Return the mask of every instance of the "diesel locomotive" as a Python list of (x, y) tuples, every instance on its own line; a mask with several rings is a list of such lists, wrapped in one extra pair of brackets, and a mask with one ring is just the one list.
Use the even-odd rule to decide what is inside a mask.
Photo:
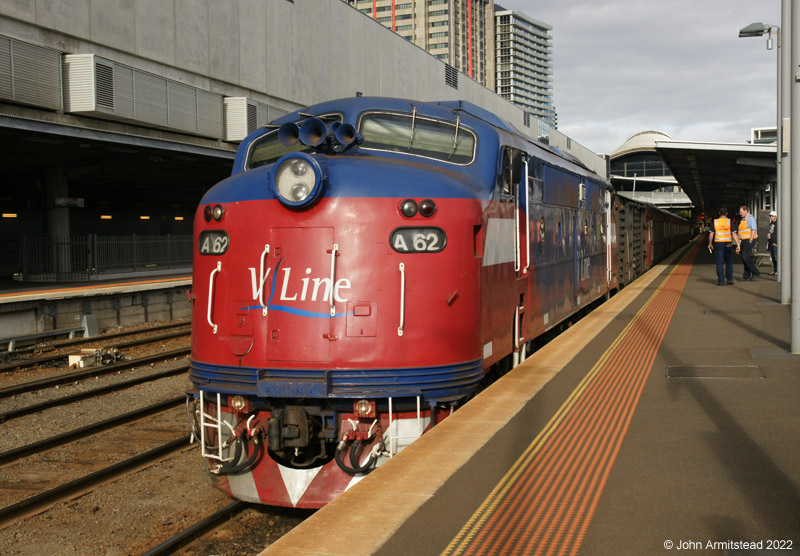
[(357, 97), (322, 103), (285, 116), (245, 138), (238, 149), (231, 176), (206, 192), (194, 219), (193, 305), (190, 419), (207, 470), (216, 486), (237, 499), (273, 505), (315, 508), (324, 505), (473, 397), (491, 377), (501, 375), (526, 357), (535, 339), (643, 273), (656, 259), (688, 240), (689, 224), (674, 215), (617, 197), (609, 183), (566, 155), (529, 138), (493, 114), (465, 102), (428, 103), (402, 99)]

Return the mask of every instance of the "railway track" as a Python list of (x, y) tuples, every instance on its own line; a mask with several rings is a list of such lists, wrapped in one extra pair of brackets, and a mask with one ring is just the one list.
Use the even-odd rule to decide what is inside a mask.
[(313, 514), (315, 510), (263, 506), (244, 502), (237, 500), (208, 515), (200, 517), (195, 521), (154, 547), (142, 552), (140, 556), (201, 556), (209, 554), (226, 554), (232, 556), (248, 556), (259, 553), (286, 533)]
[[(188, 443), (184, 390), (190, 385), (182, 375), (189, 369), (183, 361), (174, 361), (189, 354), (188, 346), (110, 365), (65, 372), (65, 368), (35, 371), (41, 378), (11, 385), (11, 380), (24, 380), (27, 373), (0, 375), (0, 439), (0, 495), (0, 552), (9, 553), (61, 539), (48, 547), (61, 546), (66, 554), (105, 553), (119, 538), (120, 520), (128, 524), (122, 552), (195, 555), (209, 553), (206, 548), (235, 540), (237, 554), (253, 554), (305, 518), (240, 503), (233, 504), (222, 494), (207, 485), (196, 463), (198, 458)], [(162, 348), (155, 337), (136, 352), (147, 353)], [(111, 380), (119, 384), (98, 387), (97, 378), (104, 382)], [(151, 549), (168, 535), (176, 535), (170, 541)], [(253, 524), (260, 531), (260, 538), (248, 532)], [(169, 360), (170, 369), (159, 369), (159, 362)], [(108, 376), (134, 371), (130, 377)]]
[[(190, 369), (189, 364), (184, 364), (158, 371), (150, 372), (144, 375), (81, 391), (18, 407), (0, 412), (0, 423), (55, 407), (77, 402), (83, 400), (126, 389), (160, 379), (185, 373)], [(117, 365), (92, 369), (25, 383), (0, 389), (0, 399), (30, 393), (65, 384), (75, 384), (81, 380), (97, 377), (108, 374), (118, 374), (125, 370), (131, 370), (185, 357), (190, 352), (190, 348), (182, 348), (177, 350), (140, 358)]]
[[(185, 327), (177, 331), (170, 331), (166, 333), (155, 336), (150, 336), (121, 343), (116, 343), (112, 346), (105, 342), (106, 338), (96, 338), (92, 345), (102, 348), (112, 347), (118, 350), (141, 346), (184, 337), (188, 338), (190, 334), (190, 330)], [(9, 361), (0, 365), (0, 373), (5, 373), (17, 370), (35, 367), (48, 366), (54, 366), (68, 358), (70, 354), (66, 352), (40, 357), (30, 357), (13, 361)]]
[(0, 351), (0, 358), (6, 358), (10, 356), (40, 352), (51, 351), (63, 348), (73, 348), (81, 345), (90, 344), (94, 344), (108, 340), (131, 337), (138, 335), (161, 331), (190, 326), (191, 322), (189, 319), (151, 327), (125, 331), (84, 338), (76, 338), (64, 340), (55, 340), (50, 343), (42, 342), (16, 349), (12, 352), (6, 351)]
[(153, 548), (142, 554), (142, 556), (167, 556), (175, 553), (175, 551), (183, 547), (197, 538), (218, 527), (226, 522), (232, 517), (247, 507), (246, 503), (238, 500), (210, 515), (200, 520)]
[(0, 466), (37, 453), (41, 453), (69, 442), (76, 440), (141, 419), (157, 414), (165, 410), (178, 406), (185, 402), (185, 396), (179, 396), (149, 406), (126, 413), (89, 425), (36, 442), (29, 444), (0, 453)]
[[(37, 513), (57, 503), (71, 498), (79, 494), (87, 492), (105, 483), (130, 473), (161, 459), (176, 451), (187, 448), (191, 437), (187, 435), (164, 443), (157, 447), (124, 460), (104, 467), (89, 474), (51, 488), (4, 507), (0, 508), (0, 529), (11, 522)], [(20, 488), (14, 491), (19, 492)]]
[[(0, 528), (15, 520), (40, 512), (55, 504), (140, 468), (188, 445), (190, 436), (186, 436), (185, 418), (178, 420), (175, 415), (165, 416), (185, 401), (185, 395), (180, 395), (148, 406), (5, 451), (0, 454), (0, 478), (14, 477), (17, 469), (26, 478), (22, 481), (0, 479), (0, 504), (6, 503), (0, 510)], [(0, 400), (86, 380), (138, 368), (145, 368), (187, 356), (190, 351), (188, 346), (111, 365), (95, 367), (61, 375), (0, 388)], [(0, 412), (0, 423), (53, 408), (70, 404), (185, 373), (189, 368), (187, 363), (133, 378)], [(91, 444), (91, 449), (76, 448), (71, 457), (59, 459), (58, 450), (69, 443)], [(55, 472), (48, 470), (48, 458), (53, 458), (61, 464)], [(157, 338), (148, 338), (146, 342), (151, 343), (164, 339), (162, 335)], [(63, 478), (77, 475), (81, 475), (63, 483)], [(114, 408), (109, 407), (108, 412), (113, 414)], [(154, 442), (163, 442), (152, 448)], [(152, 447), (144, 452), (142, 447)]]
[[(189, 441), (185, 402), (188, 344), (180, 340), (164, 343), (165, 333), (157, 336), (124, 338), (142, 345), (133, 352), (144, 356), (114, 364), (76, 370), (48, 369), (0, 375), (0, 553), (24, 553), (31, 546), (48, 546), (43, 551), (75, 554), (108, 552), (102, 548), (90, 548), (86, 541), (108, 547), (120, 538), (112, 532), (120, 524), (115, 518), (135, 507), (147, 509), (121, 520), (136, 529), (125, 533), (126, 538), (138, 537), (133, 553), (155, 546), (154, 531), (172, 534), (184, 525), (228, 503), (224, 495), (211, 489), (198, 494), (196, 489), (207, 486), (195, 469), (197, 458)], [(185, 325), (161, 330), (171, 335), (189, 337)], [(171, 516), (158, 522), (137, 526), (136, 521), (152, 519), (154, 515)], [(166, 352), (162, 344), (177, 347)], [(34, 540), (20, 540), (30, 534)], [(94, 337), (92, 345), (101, 345)]]

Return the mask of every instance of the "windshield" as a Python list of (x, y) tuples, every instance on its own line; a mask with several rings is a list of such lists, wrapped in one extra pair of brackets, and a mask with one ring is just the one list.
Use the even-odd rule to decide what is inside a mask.
[[(300, 143), (290, 147), (283, 144), (278, 137), (278, 129), (274, 129), (253, 142), (250, 147), (245, 168), (247, 170), (275, 162), (282, 156), (288, 153), (300, 151), (305, 152), (312, 152), (313, 149)], [(339, 114), (316, 116), (325, 122), (329, 127), (331, 123), (343, 120)], [(307, 118), (303, 118), (294, 122), (298, 124)]]
[(415, 114), (399, 114), (373, 113), (364, 115), (361, 120), (360, 129), (363, 139), (362, 148), (414, 154), (457, 164), (470, 164), (474, 158), (476, 138), (474, 134), (461, 126), (459, 122), (446, 122), (423, 118)]

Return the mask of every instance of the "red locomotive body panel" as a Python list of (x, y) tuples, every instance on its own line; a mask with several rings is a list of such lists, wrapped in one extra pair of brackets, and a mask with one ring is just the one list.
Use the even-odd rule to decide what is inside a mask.
[[(481, 358), (478, 313), (480, 303), (479, 278), (480, 259), (475, 258), (472, 228), (480, 222), (480, 208), (475, 200), (436, 199), (438, 209), (434, 217), (409, 219), (399, 216), (397, 208), (402, 199), (380, 198), (325, 198), (313, 210), (297, 215), (272, 200), (249, 201), (226, 204), (223, 221), (207, 223), (199, 210), (195, 223), (197, 231), (223, 229), (231, 240), (223, 257), (196, 255), (194, 296), (212, 307), (205, 316), (193, 320), (193, 360), (249, 368), (396, 368), (444, 365)], [(389, 243), (396, 228), (426, 228), (434, 226), (445, 232), (447, 245), (436, 253), (396, 252)], [(402, 336), (397, 333), (403, 320)]]

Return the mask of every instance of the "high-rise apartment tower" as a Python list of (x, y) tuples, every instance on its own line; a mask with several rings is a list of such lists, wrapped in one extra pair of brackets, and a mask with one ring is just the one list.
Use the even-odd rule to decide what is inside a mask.
[(491, 0), (344, 0), (359, 10), (468, 76), (491, 89), (494, 83), (494, 57), (491, 50), (494, 38), (493, 4)]
[(495, 67), (496, 79), (495, 91), (508, 100), (552, 127), (557, 127), (556, 111), (552, 101), (552, 49), (551, 26), (536, 20), (522, 13), (506, 9), (499, 5), (494, 5), (495, 29)]

